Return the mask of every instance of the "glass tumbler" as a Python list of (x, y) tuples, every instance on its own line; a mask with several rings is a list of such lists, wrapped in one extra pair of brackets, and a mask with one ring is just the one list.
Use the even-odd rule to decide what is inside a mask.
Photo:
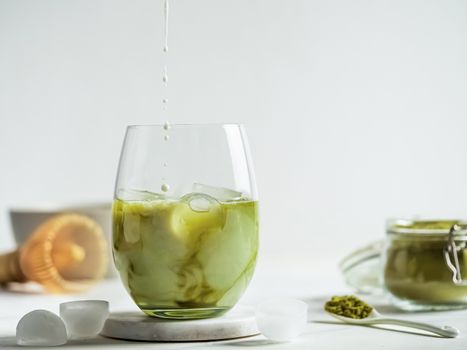
[(162, 318), (177, 319), (207, 318), (221, 315), (234, 306), (248, 286), (254, 271), (258, 249), (258, 201), (254, 173), (247, 139), (243, 125), (238, 124), (180, 125), (165, 125), (128, 126), (122, 149), (116, 182), (113, 207), (113, 257), (122, 282), (133, 300), (142, 311), (148, 315)]

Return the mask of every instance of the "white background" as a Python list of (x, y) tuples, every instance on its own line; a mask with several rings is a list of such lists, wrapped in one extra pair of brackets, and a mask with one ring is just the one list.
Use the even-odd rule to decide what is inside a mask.
[[(467, 2), (447, 0), (365, 0), (172, 0), (169, 75), (170, 118), (172, 122), (243, 122), (246, 126), (254, 158), (261, 203), (262, 255), (298, 260), (314, 266), (323, 256), (336, 262), (353, 248), (384, 236), (384, 219), (395, 216), (467, 217)], [(13, 247), (6, 208), (14, 204), (41, 201), (111, 199), (120, 148), (126, 124), (161, 123), (162, 33), (162, 0), (0, 0), (0, 249)]]

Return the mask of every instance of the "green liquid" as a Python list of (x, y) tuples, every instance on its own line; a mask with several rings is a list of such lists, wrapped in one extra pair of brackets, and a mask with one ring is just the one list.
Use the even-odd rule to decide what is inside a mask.
[[(149, 315), (166, 318), (203, 318), (221, 315), (234, 306), (245, 290), (252, 276), (255, 267), (258, 248), (258, 215), (257, 202), (242, 200), (210, 204), (206, 208), (197, 208), (184, 200), (170, 200), (124, 201), (116, 199), (113, 208), (113, 251), (116, 267), (127, 290), (140, 309)], [(207, 203), (200, 203), (202, 207)]]

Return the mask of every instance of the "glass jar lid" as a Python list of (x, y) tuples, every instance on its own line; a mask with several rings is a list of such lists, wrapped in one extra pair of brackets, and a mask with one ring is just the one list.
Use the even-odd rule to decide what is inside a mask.
[[(424, 235), (447, 236), (451, 234), (459, 238), (463, 236), (467, 239), (467, 221), (461, 220), (423, 220), (413, 219), (415, 220), (407, 219), (389, 219), (386, 224), (386, 232), (389, 234), (399, 234), (420, 235)], [(452, 230), (455, 225), (456, 229)]]

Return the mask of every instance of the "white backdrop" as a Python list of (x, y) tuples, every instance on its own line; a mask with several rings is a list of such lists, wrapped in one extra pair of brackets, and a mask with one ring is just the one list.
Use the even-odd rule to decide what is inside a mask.
[[(262, 253), (266, 256), (303, 257), (304, 262), (312, 265), (325, 256), (336, 261), (352, 248), (384, 236), (384, 220), (389, 216), (467, 217), (467, 2), (450, 0), (353, 0), (173, 0), (170, 31), (169, 93), (171, 122), (245, 122), (256, 167), (261, 206)], [(13, 204), (39, 201), (111, 199), (118, 156), (126, 124), (161, 123), (162, 27), (162, 0), (0, 0), (0, 249), (13, 247), (6, 209)]]

